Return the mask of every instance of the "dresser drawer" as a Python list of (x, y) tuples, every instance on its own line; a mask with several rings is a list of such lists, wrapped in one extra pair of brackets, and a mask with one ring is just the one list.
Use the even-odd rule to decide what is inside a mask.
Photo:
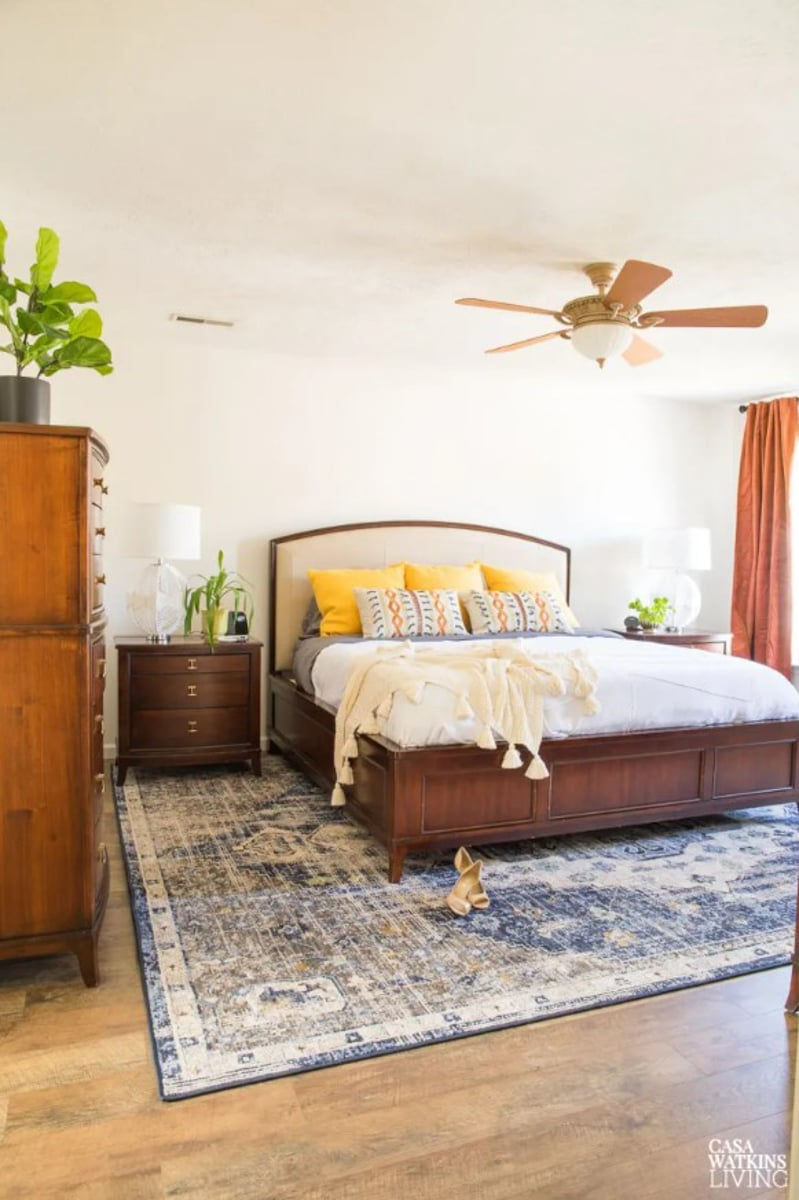
[(184, 672), (180, 674), (155, 675), (151, 674), (134, 674), (131, 682), (130, 695), (132, 711), (162, 709), (192, 709), (248, 705), (249, 699), (250, 673), (241, 671), (213, 672)]
[(131, 715), (130, 750), (145, 749), (190, 748), (247, 744), (248, 740), (248, 726), (249, 710), (247, 706), (198, 709), (194, 712), (161, 709), (132, 711)]
[(209, 675), (248, 674), (250, 669), (250, 657), (246, 654), (218, 653), (213, 655), (200, 646), (196, 652), (188, 651), (184, 654), (135, 653), (130, 655), (130, 671), (132, 680), (148, 675), (156, 676), (205, 674)]

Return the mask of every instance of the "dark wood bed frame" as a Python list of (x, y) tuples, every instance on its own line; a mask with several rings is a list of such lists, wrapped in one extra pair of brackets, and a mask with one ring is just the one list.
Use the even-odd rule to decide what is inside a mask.
[[(550, 771), (546, 780), (527, 780), (522, 770), (502, 770), (503, 746), (492, 752), (469, 745), (405, 749), (380, 736), (358, 735), (359, 755), (353, 762), (354, 784), (347, 790), (347, 813), (367, 827), (388, 849), (390, 882), (399, 882), (407, 853), (468, 846), (698, 816), (799, 799), (797, 784), (798, 719), (544, 740), (540, 752)], [(291, 535), (271, 541), (268, 741), (323, 787), (333, 788), (334, 710), (300, 690), (288, 671), (275, 671), (276, 614), (276, 559), (281, 543), (323, 534), (393, 525), (443, 526), (441, 522), (390, 522), (334, 527)], [(454, 529), (472, 529), (526, 539), (565, 551), (568, 572), (568, 548), (507, 530), (452, 524)]]

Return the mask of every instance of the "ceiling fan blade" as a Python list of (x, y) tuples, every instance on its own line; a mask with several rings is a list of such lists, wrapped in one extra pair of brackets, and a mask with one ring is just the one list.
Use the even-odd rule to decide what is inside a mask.
[(671, 277), (672, 272), (666, 268), (653, 264), (637, 260), (628, 260), (621, 269), (605, 298), (607, 305), (619, 304), (625, 309), (639, 304), (641, 300), (659, 287)]
[(531, 345), (543, 342), (559, 337), (567, 336), (567, 331), (563, 330), (556, 330), (551, 332), (528, 339), (510, 344), (504, 345), (486, 350), (485, 353), (489, 354), (500, 353), (517, 350)]
[(633, 367), (643, 365), (662, 357), (662, 352), (654, 346), (635, 334), (633, 340), (627, 350), (623, 352), (622, 357)]
[(655, 312), (645, 314), (646, 319), (657, 318), (657, 327), (761, 327), (767, 319), (768, 310), (765, 305), (692, 309)]
[(456, 304), (486, 308), (545, 315), (558, 316), (559, 312), (551, 310), (505, 302), (496, 301), (473, 298), (463, 298), (455, 300)]

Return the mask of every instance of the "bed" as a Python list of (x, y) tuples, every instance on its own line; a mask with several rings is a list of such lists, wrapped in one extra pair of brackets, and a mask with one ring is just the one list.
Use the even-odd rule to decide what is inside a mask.
[[(589, 725), (568, 737), (545, 737), (539, 750), (548, 770), (547, 778), (528, 778), (523, 771), (502, 769), (505, 745), (489, 751), (471, 743), (407, 747), (379, 734), (359, 734), (352, 783), (346, 787), (346, 811), (387, 847), (389, 881), (399, 882), (407, 853), (445, 849), (705, 815), (735, 809), (797, 800), (797, 747), (799, 743), (799, 705), (787, 706), (790, 716), (619, 732), (591, 733)], [(568, 547), (527, 534), (492, 527), (448, 522), (407, 521), (362, 523), (309, 530), (277, 538), (270, 543), (268, 694), (267, 745), (285, 754), (320, 785), (332, 789), (337, 781), (334, 763), (335, 707), (299, 686), (292, 664), (312, 591), (307, 571), (343, 567), (381, 567), (404, 561), (440, 563), (500, 562), (513, 569), (554, 572), (568, 600), (572, 558)], [(703, 655), (704, 651), (662, 647), (675, 655)], [(645, 648), (625, 643), (633, 653)]]

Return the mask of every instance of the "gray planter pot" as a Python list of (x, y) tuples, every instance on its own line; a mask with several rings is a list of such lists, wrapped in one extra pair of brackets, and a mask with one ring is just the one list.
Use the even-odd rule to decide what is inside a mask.
[(0, 377), (0, 422), (43, 424), (50, 424), (50, 386), (49, 381), (13, 375)]

